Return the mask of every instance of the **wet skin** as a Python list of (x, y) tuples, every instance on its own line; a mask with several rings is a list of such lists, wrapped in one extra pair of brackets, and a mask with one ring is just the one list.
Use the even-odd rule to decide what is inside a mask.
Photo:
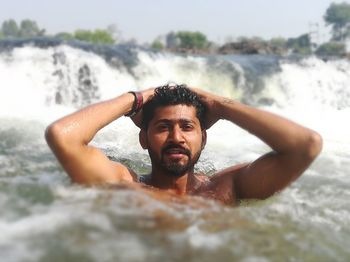
[(198, 161), (200, 154), (206, 143), (206, 131), (201, 129), (200, 122), (196, 115), (196, 110), (193, 106), (181, 105), (176, 105), (157, 108), (147, 130), (142, 130), (140, 134), (140, 141), (143, 148), (148, 150), (152, 163), (152, 171), (151, 178), (147, 183), (148, 185), (181, 195), (189, 194), (201, 196), (218, 200), (222, 202), (229, 203), (235, 202), (235, 198), (233, 190), (232, 172), (230, 176), (225, 176), (218, 174), (209, 178), (198, 174), (194, 174), (193, 170), (194, 164)]
[(180, 167), (184, 167), (189, 166), (185, 169), (193, 169), (193, 165), (198, 159), (201, 151), (205, 144), (205, 130), (201, 131), (200, 123), (196, 115), (195, 107), (190, 106), (180, 105), (157, 108), (155, 114), (152, 120), (150, 121), (148, 131), (142, 131), (143, 140), (142, 143), (143, 147), (148, 149), (154, 168), (153, 172), (162, 173), (162, 175), (170, 175), (164, 166), (173, 165), (177, 165)]
[[(207, 108), (205, 124), (208, 129), (220, 119), (228, 120), (264, 141), (272, 150), (249, 164), (242, 164), (226, 168), (210, 177), (194, 174), (193, 168), (206, 142), (206, 131), (201, 129), (194, 106), (178, 105), (167, 106), (156, 109), (148, 129), (140, 131), (140, 142), (143, 148), (148, 150), (151, 157), (152, 165), (151, 179), (146, 183), (159, 191), (175, 193), (177, 196), (198, 195), (218, 200), (225, 203), (235, 203), (237, 199), (265, 199), (282, 190), (299, 177), (306, 170), (322, 149), (322, 139), (319, 133), (272, 113), (245, 105), (236, 101), (215, 95), (199, 89), (194, 89)], [(45, 136), (49, 146), (73, 182), (89, 186), (112, 184), (128, 183), (133, 187), (142, 187), (135, 173), (123, 164), (112, 161), (99, 149), (89, 144), (99, 130), (132, 110), (135, 97), (128, 92), (115, 98), (91, 105), (54, 122), (46, 128)], [(151, 98), (156, 90), (152, 88), (141, 91), (144, 102)], [(141, 112), (133, 118), (134, 123), (140, 128)]]

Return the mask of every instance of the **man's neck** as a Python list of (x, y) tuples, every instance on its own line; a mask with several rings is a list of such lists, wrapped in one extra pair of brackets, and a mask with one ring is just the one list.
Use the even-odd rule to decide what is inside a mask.
[(164, 174), (161, 172), (156, 172), (152, 171), (151, 175), (151, 179), (150, 183), (151, 185), (160, 189), (171, 191), (177, 194), (182, 195), (186, 194), (189, 188), (191, 188), (193, 183), (194, 178), (194, 174), (193, 172), (189, 172), (179, 177), (173, 176), (169, 174)]

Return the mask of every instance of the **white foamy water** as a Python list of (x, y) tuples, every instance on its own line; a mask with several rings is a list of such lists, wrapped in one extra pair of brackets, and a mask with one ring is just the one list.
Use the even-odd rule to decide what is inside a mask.
[[(349, 119), (350, 89), (350, 62), (345, 60), (323, 61), (317, 58), (294, 59), (280, 58), (272, 60), (268, 57), (187, 57), (156, 53), (134, 49), (101, 55), (83, 49), (62, 45), (40, 48), (33, 45), (0, 52), (0, 206), (2, 211), (0, 217), (0, 254), (4, 261), (233, 261), (348, 261), (350, 257), (347, 244), (350, 240), (349, 176), (350, 154), (349, 126), (345, 121)], [(50, 152), (43, 138), (44, 129), (48, 123), (87, 104), (116, 96), (126, 91), (161, 85), (169, 81), (184, 83), (247, 102), (282, 115), (318, 131), (324, 137), (324, 150), (320, 156), (298, 181), (281, 193), (268, 200), (238, 208), (222, 207), (205, 200), (199, 209), (181, 202), (164, 203), (138, 192), (127, 190), (90, 189), (72, 185)], [(261, 141), (226, 121), (221, 121), (208, 131), (208, 143), (197, 166), (199, 170), (209, 173), (240, 162), (252, 161), (269, 150)], [(128, 118), (122, 118), (102, 130), (93, 142), (111, 157), (129, 165), (139, 172), (147, 172), (150, 167), (148, 156), (137, 143), (138, 130)]]

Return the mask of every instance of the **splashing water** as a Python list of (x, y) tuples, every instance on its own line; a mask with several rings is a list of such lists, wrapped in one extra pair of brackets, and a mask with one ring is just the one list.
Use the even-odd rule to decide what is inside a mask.
[[(315, 57), (301, 58), (258, 56), (227, 56), (197, 57), (158, 53), (127, 46), (104, 47), (54, 44), (42, 45), (35, 42), (29, 45), (12, 43), (0, 44), (0, 75), (1, 85), (0, 108), (0, 222), (0, 253), (4, 261), (235, 261), (349, 261), (350, 257), (347, 244), (350, 240), (349, 174), (350, 154), (349, 126), (345, 122), (349, 118), (350, 88), (350, 62), (346, 60), (323, 61)], [(127, 189), (117, 190), (79, 187), (71, 183), (50, 152), (43, 138), (43, 133), (47, 124), (64, 115), (88, 104), (110, 98), (127, 91), (161, 85), (170, 81), (196, 86), (283, 115), (320, 132), (324, 139), (324, 151), (299, 180), (286, 190), (266, 201), (246, 204), (239, 208), (223, 207), (214, 202), (197, 198), (191, 200), (195, 205), (177, 201), (166, 203), (139, 192)], [(253, 160), (269, 150), (262, 142), (229, 122), (221, 121), (208, 131), (208, 143), (197, 166), (198, 170), (209, 173), (240, 162)], [(92, 142), (111, 157), (128, 165), (141, 174), (150, 169), (149, 157), (137, 143), (138, 130), (129, 119), (121, 118), (102, 130)]]

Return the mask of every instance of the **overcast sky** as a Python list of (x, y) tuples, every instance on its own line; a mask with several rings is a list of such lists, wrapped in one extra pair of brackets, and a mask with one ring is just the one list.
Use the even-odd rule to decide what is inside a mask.
[(324, 25), (323, 16), (328, 6), (333, 2), (350, 2), (350, 0), (343, 1), (321, 0), (175, 0), (171, 1), (165, 0), (60, 0), (56, 1), (40, 0), (0, 0), (0, 22), (12, 18), (19, 22), (23, 19), (27, 18), (37, 21), (40, 28), (45, 28), (49, 34), (65, 31), (72, 32), (77, 29), (88, 29), (105, 28), (111, 24), (116, 24), (121, 32), (124, 39), (134, 38), (140, 42), (150, 42), (160, 35), (173, 31), (183, 30), (200, 31), (206, 34), (210, 40), (217, 42), (224, 42), (228, 37), (251, 36), (258, 36), (268, 39), (275, 37), (296, 37), (311, 30), (316, 30), (315, 22), (319, 25), (319, 38), (324, 40), (328, 37)]

